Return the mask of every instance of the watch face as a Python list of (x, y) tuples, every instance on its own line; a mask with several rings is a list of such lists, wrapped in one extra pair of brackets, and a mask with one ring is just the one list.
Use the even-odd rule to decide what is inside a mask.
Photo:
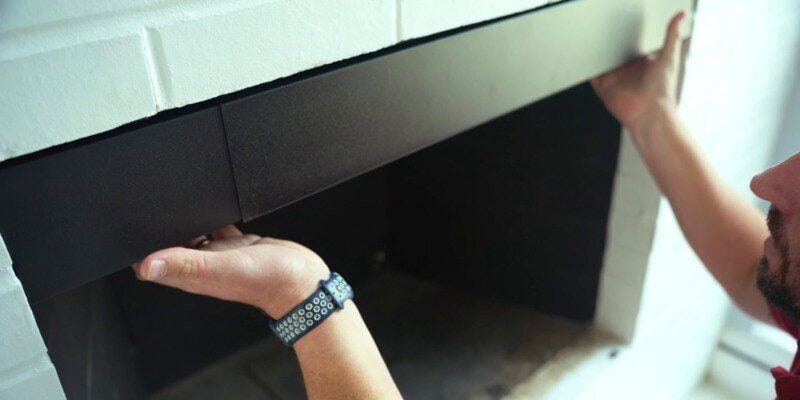
[(337, 273), (332, 273), (330, 279), (323, 283), (323, 287), (331, 296), (338, 307), (342, 309), (347, 299), (353, 298), (353, 291), (351, 286)]

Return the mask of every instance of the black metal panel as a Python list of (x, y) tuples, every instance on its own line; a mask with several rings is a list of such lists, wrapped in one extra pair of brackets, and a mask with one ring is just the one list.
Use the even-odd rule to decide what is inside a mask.
[[(586, 79), (608, 62), (602, 52), (588, 45), (586, 51), (562, 52), (554, 42), (553, 32), (541, 31), (570, 15), (568, 6), (558, 6), (541, 12), (527, 14), (386, 55), (341, 69), (224, 104), (222, 108), (244, 220), (250, 220), (296, 200), (439, 141)], [(560, 29), (558, 39), (581, 42), (585, 31)], [(611, 30), (614, 36), (629, 31), (630, 19)]]
[(29, 161), (8, 165), (0, 170), (0, 229), (14, 262), (14, 268), (24, 287), (30, 300), (34, 302), (123, 268), (154, 250), (178, 244), (184, 240), (240, 219), (237, 197), (230, 168), (225, 138), (218, 106)]

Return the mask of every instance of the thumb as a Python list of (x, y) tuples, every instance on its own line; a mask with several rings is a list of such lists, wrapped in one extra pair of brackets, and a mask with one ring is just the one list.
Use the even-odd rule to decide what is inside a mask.
[(668, 26), (663, 47), (659, 54), (659, 61), (676, 65), (680, 57), (682, 45), (681, 34), (681, 22), (685, 19), (686, 13), (682, 11), (673, 17)]
[(180, 281), (194, 281), (206, 278), (213, 274), (214, 266), (219, 264), (221, 253), (201, 251), (182, 247), (175, 247), (158, 251), (146, 257), (138, 266), (138, 274), (141, 279), (184, 288)]

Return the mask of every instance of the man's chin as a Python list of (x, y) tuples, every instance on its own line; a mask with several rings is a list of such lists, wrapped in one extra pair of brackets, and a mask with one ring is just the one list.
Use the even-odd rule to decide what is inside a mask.
[(800, 306), (798, 300), (794, 294), (796, 292), (789, 288), (786, 281), (783, 276), (770, 265), (766, 258), (762, 258), (758, 265), (757, 276), (757, 286), (770, 304), (778, 309), (791, 320), (796, 324), (800, 325)]

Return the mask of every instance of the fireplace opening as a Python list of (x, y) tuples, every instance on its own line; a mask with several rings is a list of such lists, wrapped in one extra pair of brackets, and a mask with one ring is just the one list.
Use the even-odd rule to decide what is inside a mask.
[[(242, 225), (242, 230), (297, 241), (319, 253), (332, 269), (342, 274), (355, 286), (356, 300), (402, 392), (409, 398), (500, 398), (587, 332), (592, 322), (604, 250), (607, 220), (619, 144), (619, 125), (605, 110), (585, 83), (516, 111)], [(303, 395), (301, 377), (292, 353), (271, 336), (264, 316), (255, 309), (137, 281), (130, 270), (126, 269), (34, 305), (34, 313), (68, 398), (297, 398)]]

